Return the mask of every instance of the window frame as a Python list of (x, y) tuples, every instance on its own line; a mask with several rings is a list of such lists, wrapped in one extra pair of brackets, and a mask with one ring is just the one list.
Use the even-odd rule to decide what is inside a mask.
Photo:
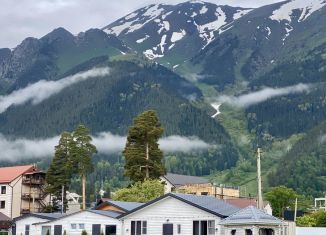
[(6, 209), (6, 201), (5, 200), (1, 200), (0, 203), (0, 209)]
[[(215, 229), (215, 220), (194, 220), (193, 223), (192, 234), (195, 235), (214, 235), (216, 234)], [(195, 229), (195, 224), (197, 224), (196, 228), (198, 229), (196, 231)]]
[(77, 224), (75, 223), (71, 223), (70, 226), (71, 229), (73, 230), (77, 230)]
[[(148, 233), (148, 221), (146, 220), (132, 220), (130, 224), (131, 227), (130, 232), (131, 235), (147, 235)], [(140, 230), (140, 234), (138, 233)], [(139, 227), (140, 224), (140, 229)]]
[(1, 186), (1, 195), (3, 195), (7, 194), (7, 187), (5, 186)]

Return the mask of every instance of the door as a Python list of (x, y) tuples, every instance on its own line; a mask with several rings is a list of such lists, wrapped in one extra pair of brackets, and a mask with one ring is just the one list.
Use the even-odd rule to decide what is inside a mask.
[(117, 235), (116, 230), (116, 225), (106, 225), (105, 230), (105, 235)]
[(62, 225), (54, 225), (54, 235), (62, 235)]
[(92, 227), (92, 235), (101, 235), (101, 224), (93, 224)]
[(163, 224), (163, 235), (173, 235), (173, 224)]

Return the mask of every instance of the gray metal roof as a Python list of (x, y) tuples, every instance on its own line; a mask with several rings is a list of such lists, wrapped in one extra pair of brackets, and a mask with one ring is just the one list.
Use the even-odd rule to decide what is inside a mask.
[(138, 207), (143, 205), (144, 203), (135, 202), (131, 202), (115, 201), (106, 201), (112, 205), (122, 209), (126, 211), (130, 211)]
[(25, 218), (32, 216), (43, 219), (52, 220), (54, 220), (62, 217), (66, 215), (67, 214), (55, 213), (28, 213), (30, 214), (26, 214), (18, 217), (14, 219), (14, 221), (18, 221)]
[(114, 218), (116, 218), (121, 215), (121, 213), (113, 212), (114, 211), (109, 211), (93, 210), (87, 210), (93, 213), (109, 217)]
[(175, 186), (181, 186), (191, 184), (205, 184), (209, 183), (209, 180), (204, 178), (195, 176), (181, 175), (177, 174), (167, 173), (168, 174), (163, 177), (166, 179), (172, 184)]
[(231, 215), (240, 210), (241, 209), (237, 207), (227, 203), (222, 200), (216, 198), (211, 196), (200, 196), (188, 194), (184, 194), (172, 193), (170, 194), (176, 198), (203, 209), (214, 214), (217, 214), (223, 217), (226, 217)]
[(283, 222), (279, 219), (273, 216), (268, 214), (261, 210), (253, 206), (249, 206), (249, 207), (243, 209), (237, 212), (225, 219), (220, 222), (220, 224), (225, 225), (253, 224), (257, 225), (261, 224), (266, 225), (281, 225)]
[(0, 221), (10, 221), (13, 220), (4, 214), (0, 212)]

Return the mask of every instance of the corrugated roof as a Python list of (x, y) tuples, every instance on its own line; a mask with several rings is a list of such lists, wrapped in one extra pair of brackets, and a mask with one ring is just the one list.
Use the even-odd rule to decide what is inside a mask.
[(204, 178), (195, 176), (184, 175), (168, 173), (163, 177), (165, 178), (172, 184), (175, 186), (181, 186), (191, 184), (205, 184), (209, 183), (209, 180)]
[(227, 203), (222, 200), (216, 198), (211, 196), (200, 196), (188, 194), (184, 194), (172, 193), (172, 195), (176, 198), (180, 199), (196, 206), (204, 209), (213, 213), (213, 214), (217, 214), (222, 216), (224, 217), (229, 216), (240, 210), (241, 209), (237, 207)]
[(279, 225), (283, 224), (283, 222), (277, 218), (264, 212), (264, 211), (260, 210), (253, 206), (249, 206), (249, 207), (243, 209), (233, 214), (227, 218), (221, 221), (220, 224), (224, 225), (247, 224), (260, 225), (258, 224), (269, 225)]
[(208, 212), (215, 215), (223, 218), (228, 216), (240, 210), (240, 208), (234, 206), (224, 202), (224, 201), (211, 196), (199, 196), (187, 194), (171, 193), (164, 195), (145, 204), (118, 217), (118, 218), (122, 218), (133, 213), (137, 211), (160, 201), (168, 197), (171, 197), (184, 202), (195, 207)]
[(113, 212), (114, 211), (109, 211), (93, 210), (89, 210), (90, 212), (101, 215), (113, 218), (116, 218), (121, 215), (121, 213)]
[(32, 165), (27, 165), (23, 166), (19, 166), (7, 167), (0, 168), (0, 183), (10, 183), (21, 175), (28, 172), (32, 171), (34, 168), (34, 166)]
[(131, 202), (115, 201), (106, 201), (112, 205), (122, 209), (125, 211), (130, 211), (144, 204), (144, 203), (135, 202)]
[(50, 220), (54, 220), (62, 217), (66, 215), (67, 214), (55, 213), (28, 213), (30, 214), (26, 214), (21, 216), (14, 219), (15, 221), (19, 221), (20, 220), (31, 216), (43, 219)]
[(4, 222), (5, 221), (11, 221), (11, 218), (10, 218), (4, 214), (0, 212), (0, 221)]

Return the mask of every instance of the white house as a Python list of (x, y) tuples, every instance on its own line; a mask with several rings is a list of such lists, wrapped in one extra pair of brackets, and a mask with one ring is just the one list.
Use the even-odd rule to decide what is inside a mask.
[(11, 229), (11, 234), (14, 235), (22, 235), (20, 234), (27, 235), (31, 235), (42, 234), (46, 235), (46, 231), (41, 232), (37, 231), (37, 229), (35, 225), (36, 223), (47, 222), (58, 218), (63, 216), (63, 214), (55, 213), (31, 213), (15, 218), (13, 227)]
[(38, 223), (34, 224), (36, 231), (37, 232), (29, 235), (46, 235), (46, 231), (49, 230), (51, 231), (50, 235), (61, 235), (65, 233), (71, 235), (80, 235), (84, 229), (88, 234), (97, 235), (101, 235), (101, 231), (106, 235), (116, 235), (121, 234), (121, 222), (116, 218), (122, 214), (116, 212), (110, 211), (87, 210), (69, 214), (64, 216), (50, 221)]
[(279, 235), (284, 234), (288, 235), (289, 233), (285, 223), (281, 220), (280, 220), (273, 216), (268, 214), (264, 211), (260, 210), (253, 206), (248, 206), (250, 207), (245, 208), (226, 218), (219, 223), (223, 227), (221, 235)]
[(220, 235), (221, 227), (219, 224), (222, 219), (227, 217), (236, 212), (240, 209), (227, 203), (222, 200), (209, 196), (198, 196), (186, 194), (179, 194), (171, 193), (163, 196), (118, 217), (122, 223), (122, 235), (171, 235), (175, 234), (192, 235)]

